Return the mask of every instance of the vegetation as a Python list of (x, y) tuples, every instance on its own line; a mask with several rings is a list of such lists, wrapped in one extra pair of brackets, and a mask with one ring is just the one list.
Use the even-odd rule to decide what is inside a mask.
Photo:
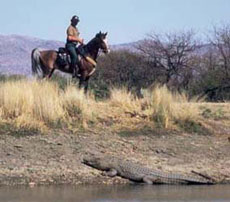
[(130, 91), (134, 92), (139, 96), (142, 88), (147, 88), (158, 83), (165, 85), (172, 91), (186, 92), (190, 97), (199, 96), (209, 101), (226, 101), (230, 99), (230, 80), (229, 76), (230, 66), (230, 25), (215, 26), (206, 39), (200, 40), (194, 31), (176, 32), (160, 34), (156, 33), (151, 33), (143, 40), (136, 43), (131, 50), (115, 51), (108, 55), (100, 57), (96, 73), (93, 77), (92, 88), (96, 91), (96, 96), (101, 98), (109, 96), (109, 87), (117, 87), (126, 86)]
[(147, 38), (137, 43), (132, 51), (126, 50), (112, 51), (109, 55), (100, 57), (97, 70), (90, 84), (92, 90), (90, 95), (85, 96), (81, 90), (77, 89), (72, 80), (58, 74), (50, 81), (40, 81), (30, 80), (20, 76), (0, 76), (0, 125), (15, 130), (42, 132), (50, 128), (74, 130), (78, 130), (82, 128), (108, 126), (113, 130), (120, 130), (127, 127), (131, 128), (142, 127), (155, 128), (159, 127), (169, 129), (190, 130), (194, 132), (203, 130), (203, 125), (208, 128), (206, 122), (210, 120), (227, 120), (229, 116), (229, 104), (222, 105), (213, 107), (200, 102), (209, 101), (221, 101), (227, 102), (230, 98), (230, 24), (214, 28), (206, 42), (200, 42), (193, 31), (174, 33), (158, 34), (154, 33), (149, 34)]
[(142, 90), (142, 97), (138, 97), (126, 88), (110, 88), (110, 98), (103, 100), (96, 100), (93, 94), (86, 96), (82, 91), (78, 89), (71, 83), (63, 89), (54, 81), (40, 81), (22, 79), (14, 81), (6, 81), (1, 83), (0, 90), (0, 125), (11, 131), (45, 132), (49, 129), (63, 129), (73, 131), (79, 130), (82, 128), (97, 128), (109, 126), (111, 130), (119, 131), (125, 128), (134, 129), (140, 126), (154, 128), (162, 128), (184, 130), (189, 125), (196, 128), (204, 119), (225, 118), (225, 112), (222, 108), (215, 111), (215, 112), (208, 108), (199, 108), (200, 104), (195, 102), (195, 100), (189, 100), (185, 93), (172, 93), (165, 85), (161, 86), (157, 85), (151, 89)]

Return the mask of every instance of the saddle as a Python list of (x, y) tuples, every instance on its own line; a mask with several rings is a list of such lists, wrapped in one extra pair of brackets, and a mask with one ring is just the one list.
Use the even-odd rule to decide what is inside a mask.
[(67, 49), (63, 47), (60, 47), (57, 52), (58, 56), (57, 57), (57, 63), (61, 66), (65, 66), (70, 64), (71, 62), (71, 58), (69, 54)]
[[(64, 66), (64, 67), (68, 65), (70, 65), (71, 61), (71, 58), (69, 53), (67, 49), (63, 47), (60, 47), (57, 52), (58, 53), (57, 62), (60, 66)], [(78, 57), (79, 61), (84, 57), (85, 59), (95, 67), (97, 63), (91, 58), (87, 56), (86, 51), (83, 46), (79, 46), (77, 49)]]

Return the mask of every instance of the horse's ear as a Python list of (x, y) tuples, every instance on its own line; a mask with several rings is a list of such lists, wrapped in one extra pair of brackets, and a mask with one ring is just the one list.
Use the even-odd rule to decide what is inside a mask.
[(96, 37), (99, 38), (101, 34), (101, 32), (100, 32), (96, 34)]

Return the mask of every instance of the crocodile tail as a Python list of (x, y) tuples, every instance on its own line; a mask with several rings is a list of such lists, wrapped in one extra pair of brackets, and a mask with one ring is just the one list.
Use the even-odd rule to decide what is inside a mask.
[(160, 179), (161, 177), (162, 182), (170, 184), (188, 184), (192, 185), (192, 184), (196, 185), (195, 184), (203, 185), (202, 184), (206, 185), (208, 184), (212, 185), (210, 184), (215, 184), (215, 182), (213, 180), (204, 178), (203, 176), (203, 178), (189, 177), (177, 174), (159, 174)]
[(206, 185), (208, 184), (212, 185), (210, 184), (215, 184), (213, 180), (209, 179), (201, 178), (194, 177), (190, 177), (177, 175), (173, 178), (177, 178), (179, 181), (183, 181), (187, 184), (192, 184), (190, 185), (194, 184), (198, 184), (202, 185), (202, 184)]
[(212, 180), (206, 179), (192, 178), (188, 178), (187, 180), (188, 184), (202, 184), (206, 185), (217, 184)]

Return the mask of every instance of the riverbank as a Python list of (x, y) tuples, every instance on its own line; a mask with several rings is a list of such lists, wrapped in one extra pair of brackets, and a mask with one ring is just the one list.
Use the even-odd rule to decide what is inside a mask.
[(229, 139), (230, 133), (229, 128), (225, 128), (226, 134), (210, 134), (182, 133), (175, 130), (155, 129), (146, 126), (134, 131), (120, 131), (119, 133), (111, 131), (109, 127), (105, 127), (100, 130), (96, 129), (92, 130), (84, 130), (73, 133), (68, 131), (54, 130), (47, 134), (25, 135), (0, 134), (0, 167), (0, 185), (24, 185), (65, 184), (103, 184), (128, 183), (128, 181), (118, 178), (110, 178), (101, 175), (101, 172), (91, 168), (81, 163), (82, 157), (85, 153), (95, 151), (126, 158), (143, 164), (151, 168), (167, 172), (175, 172), (183, 174), (191, 174), (192, 170), (208, 175), (215, 179), (221, 183), (230, 183), (230, 143)]
[(184, 94), (172, 93), (164, 86), (157, 86), (153, 89), (143, 91), (143, 96), (138, 98), (126, 89), (111, 89), (110, 98), (103, 100), (96, 100), (92, 93), (86, 97), (83, 92), (70, 85), (63, 89), (54, 82), (21, 80), (19, 81), (7, 81), (0, 86), (0, 185), (24, 185), (59, 184), (104, 184), (129, 183), (129, 181), (118, 178), (109, 178), (102, 176), (100, 172), (81, 163), (85, 152), (99, 152), (129, 159), (140, 163), (150, 168), (166, 172), (174, 172), (187, 175), (194, 171), (207, 175), (221, 183), (230, 183), (230, 103), (200, 103), (190, 99)]

